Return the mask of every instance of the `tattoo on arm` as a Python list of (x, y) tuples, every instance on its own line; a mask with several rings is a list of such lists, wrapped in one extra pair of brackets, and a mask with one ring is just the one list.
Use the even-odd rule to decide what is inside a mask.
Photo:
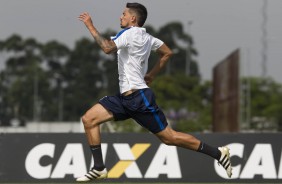
[(117, 49), (115, 43), (112, 41), (108, 40), (102, 36), (98, 33), (94, 36), (94, 37), (98, 44), (103, 50), (106, 53), (111, 53), (116, 51)]

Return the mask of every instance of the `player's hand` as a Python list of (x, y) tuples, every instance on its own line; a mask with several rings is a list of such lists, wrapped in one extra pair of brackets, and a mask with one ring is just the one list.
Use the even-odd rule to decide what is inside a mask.
[(93, 25), (92, 20), (88, 12), (83, 12), (85, 13), (79, 14), (81, 15), (77, 18), (81, 21), (88, 27), (92, 25)]
[(154, 77), (148, 74), (146, 74), (144, 78), (145, 81), (147, 85), (151, 84), (154, 78)]

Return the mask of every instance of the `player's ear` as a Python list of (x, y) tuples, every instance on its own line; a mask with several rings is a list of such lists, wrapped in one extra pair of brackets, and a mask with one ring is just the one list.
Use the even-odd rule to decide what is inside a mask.
[(131, 18), (131, 22), (137, 22), (137, 20), (136, 16), (132, 16)]

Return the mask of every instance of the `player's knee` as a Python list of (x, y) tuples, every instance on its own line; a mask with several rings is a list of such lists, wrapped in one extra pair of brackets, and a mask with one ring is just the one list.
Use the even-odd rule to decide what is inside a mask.
[(91, 117), (88, 116), (87, 113), (85, 114), (81, 117), (81, 119), (85, 128), (90, 128), (94, 126), (95, 126), (95, 120), (94, 122), (95, 118)]
[(82, 121), (84, 126), (86, 126), (89, 122), (89, 121), (86, 115), (84, 114), (81, 118)]
[(169, 146), (175, 145), (174, 140), (173, 142), (173, 138), (169, 137), (171, 138), (164, 138), (160, 140), (165, 144)]

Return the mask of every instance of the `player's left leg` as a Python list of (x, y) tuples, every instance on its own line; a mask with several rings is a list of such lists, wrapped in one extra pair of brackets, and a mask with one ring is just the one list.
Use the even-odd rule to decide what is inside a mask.
[(103, 179), (107, 177), (107, 171), (105, 167), (104, 163), (102, 159), (101, 145), (100, 132), (99, 125), (107, 121), (112, 120), (118, 121), (128, 119), (129, 117), (125, 112), (121, 103), (120, 99), (121, 99), (119, 94), (112, 96), (106, 96), (99, 100), (99, 102), (90, 109), (83, 115), (82, 119), (84, 126), (86, 134), (94, 159), (94, 166), (88, 173), (81, 177), (76, 180), (79, 182), (86, 182), (97, 179)]
[(98, 103), (91, 108), (84, 114), (82, 118), (82, 122), (83, 122), (86, 135), (94, 160), (94, 164), (93, 168), (89, 169), (91, 170), (83, 176), (76, 179), (77, 182), (88, 182), (95, 179), (103, 179), (107, 177), (107, 171), (104, 164), (102, 157), (101, 142), (100, 133), (100, 129), (99, 125), (102, 123), (107, 121), (113, 119), (113, 114), (100, 104)]

